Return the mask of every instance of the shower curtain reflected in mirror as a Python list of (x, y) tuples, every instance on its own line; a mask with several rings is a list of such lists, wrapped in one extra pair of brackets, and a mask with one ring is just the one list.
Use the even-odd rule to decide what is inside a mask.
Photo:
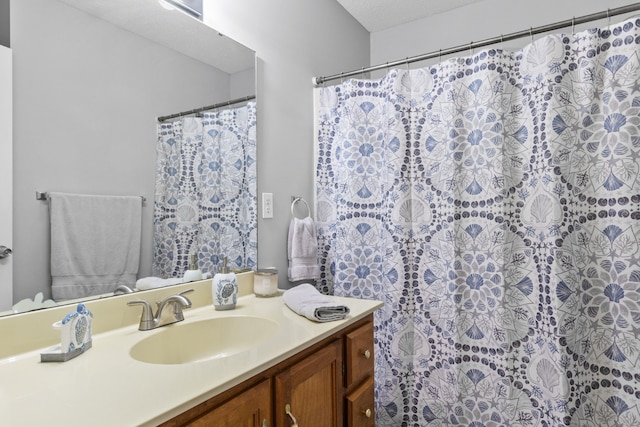
[(218, 273), (226, 256), (229, 269), (253, 268), (257, 261), (256, 148), (256, 102), (248, 102), (246, 106), (204, 113), (202, 117), (185, 117), (174, 122), (158, 124), (156, 187), (154, 211), (154, 257), (152, 275), (161, 278), (181, 277), (188, 268), (191, 254), (196, 255), (199, 268), (204, 272)]
[(416, 70), (393, 70), (379, 80), (351, 80), (336, 86), (317, 89), (317, 216), (323, 272), (322, 290), (340, 295), (384, 300), (385, 306), (375, 316), (376, 368), (376, 413), (378, 426), (589, 426), (638, 425), (640, 421), (640, 244), (640, 20), (574, 34), (545, 36), (515, 53), (493, 49)]

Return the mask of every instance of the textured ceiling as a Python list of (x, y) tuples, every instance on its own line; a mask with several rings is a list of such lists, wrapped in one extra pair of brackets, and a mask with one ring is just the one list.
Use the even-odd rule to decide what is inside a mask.
[(375, 32), (440, 13), (460, 7), (479, 2), (484, 0), (336, 0), (370, 32)]

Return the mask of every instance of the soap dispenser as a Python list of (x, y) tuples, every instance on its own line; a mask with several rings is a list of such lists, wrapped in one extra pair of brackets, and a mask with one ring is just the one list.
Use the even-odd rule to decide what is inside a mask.
[(196, 255), (192, 253), (189, 269), (185, 272), (184, 277), (184, 281), (187, 282), (202, 280), (202, 272), (198, 267), (196, 261)]
[(214, 276), (212, 280), (212, 297), (215, 310), (230, 310), (235, 308), (237, 302), (238, 290), (238, 286), (237, 279), (234, 273), (229, 273), (227, 266), (227, 258), (225, 257), (223, 261), (223, 265), (221, 271)]

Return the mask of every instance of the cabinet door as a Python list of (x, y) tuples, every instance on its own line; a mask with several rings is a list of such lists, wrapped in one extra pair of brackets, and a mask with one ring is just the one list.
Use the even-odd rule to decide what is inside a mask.
[[(342, 425), (342, 408), (341, 367), (342, 361), (340, 340), (335, 340), (317, 352), (311, 355), (275, 376), (275, 425), (285, 427), (294, 426), (294, 417), (299, 427), (337, 427)], [(291, 416), (287, 414), (286, 408), (290, 409)]]
[(237, 427), (272, 427), (271, 400), (270, 380), (266, 380), (254, 387), (244, 392), (188, 424), (187, 425), (193, 427), (230, 426)]

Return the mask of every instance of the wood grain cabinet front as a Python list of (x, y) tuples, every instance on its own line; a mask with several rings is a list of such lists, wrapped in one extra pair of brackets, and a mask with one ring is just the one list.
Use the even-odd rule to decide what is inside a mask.
[(346, 397), (346, 403), (347, 427), (371, 427), (375, 425), (374, 408), (374, 384), (373, 377), (371, 376), (357, 388)]
[(272, 412), (271, 381), (267, 379), (255, 386), (241, 393), (232, 399), (220, 405), (196, 419), (183, 425), (192, 427), (230, 426), (239, 427), (267, 427), (271, 426)]
[(345, 386), (348, 388), (355, 384), (357, 385), (369, 376), (373, 376), (374, 369), (373, 322), (368, 322), (358, 328), (346, 334), (345, 338), (346, 356), (346, 381)]
[(342, 425), (341, 394), (341, 381), (342, 346), (340, 340), (335, 340), (317, 352), (311, 355), (275, 376), (275, 421), (277, 426), (292, 427), (303, 426), (326, 427), (337, 427)]
[(373, 320), (364, 323), (345, 334), (345, 408), (345, 426), (352, 427), (365, 427), (374, 426), (375, 422), (374, 409), (374, 338)]

